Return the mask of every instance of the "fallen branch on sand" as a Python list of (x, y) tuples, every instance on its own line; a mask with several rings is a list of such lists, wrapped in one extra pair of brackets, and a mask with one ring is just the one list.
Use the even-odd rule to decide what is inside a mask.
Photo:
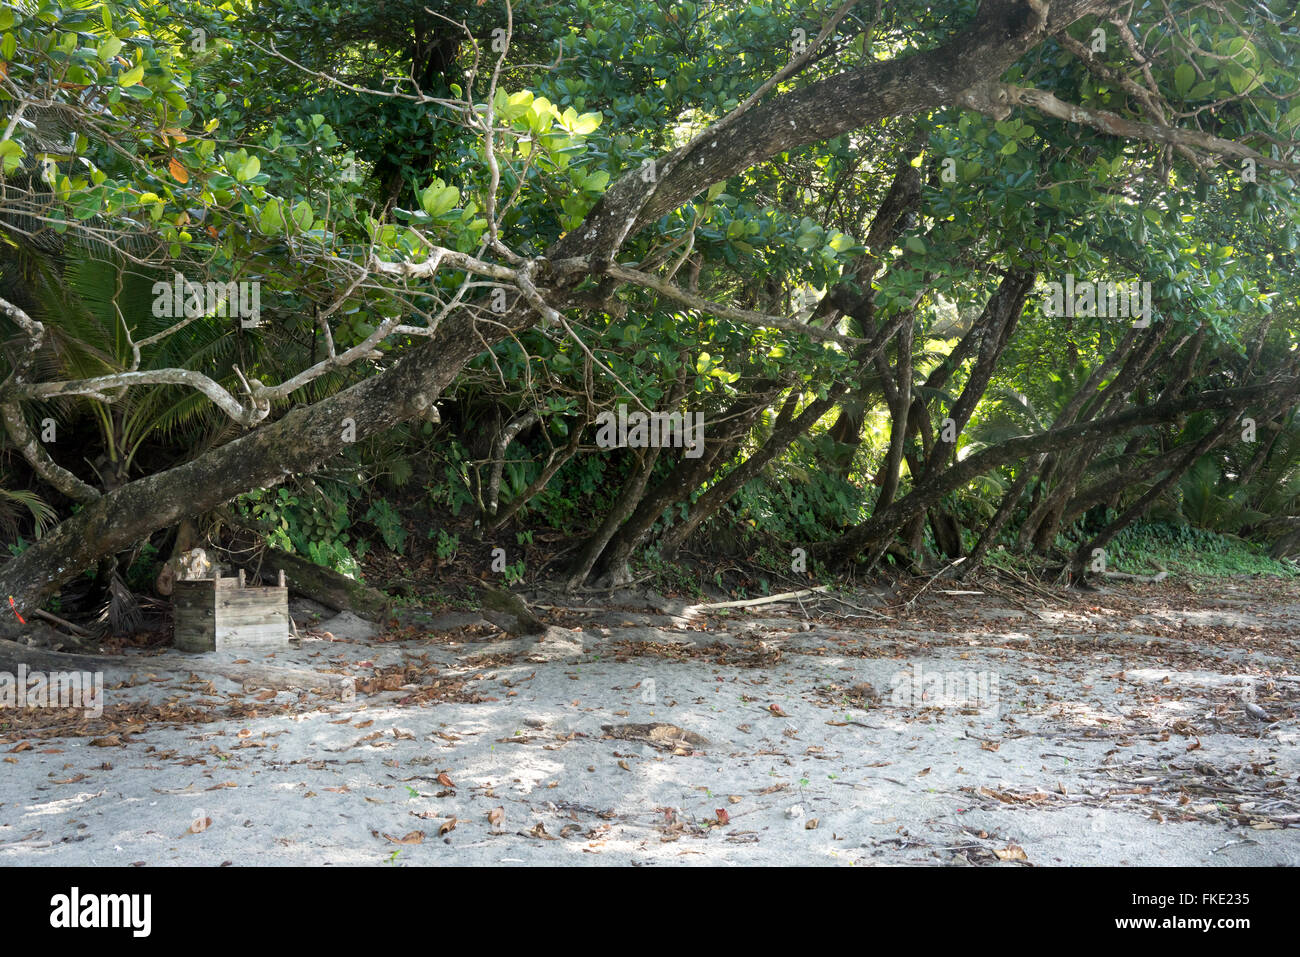
[(20, 664), (32, 669), (51, 671), (96, 671), (111, 668), (145, 671), (163, 671), (183, 674), (210, 673), (262, 688), (297, 690), (337, 690), (346, 698), (354, 693), (354, 679), (348, 676), (253, 663), (215, 662), (198, 656), (186, 657), (176, 654), (167, 654), (153, 657), (92, 655), (73, 654), (43, 650), (0, 638), (0, 668), (15, 671)]
[(689, 613), (715, 609), (753, 606), (773, 603), (800, 598), (819, 593), (827, 592), (831, 586), (826, 585), (795, 591), (766, 596), (759, 598), (688, 606), (686, 610)]
[(1160, 582), (1169, 576), (1169, 571), (1163, 570), (1158, 573), (1153, 575), (1142, 575), (1111, 571), (1101, 572), (1100, 574), (1107, 579), (1114, 580), (1122, 580), (1133, 581), (1141, 583), (1155, 583)]

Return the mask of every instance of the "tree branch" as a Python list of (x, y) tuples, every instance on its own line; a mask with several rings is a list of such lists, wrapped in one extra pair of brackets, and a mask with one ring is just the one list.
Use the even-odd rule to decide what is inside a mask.
[(652, 290), (682, 305), (726, 319), (757, 327), (770, 327), (797, 334), (806, 335), (814, 340), (834, 342), (848, 349), (853, 346), (866, 344), (868, 340), (850, 337), (818, 327), (805, 324), (794, 319), (764, 314), (721, 304), (690, 293), (663, 279), (616, 263), (611, 263), (605, 271), (608, 276)]
[(1199, 150), (1214, 155), (1250, 159), (1259, 165), (1291, 172), (1300, 172), (1300, 162), (1274, 159), (1240, 143), (1195, 130), (1130, 120), (1108, 111), (1092, 109), (1065, 102), (1045, 90), (991, 82), (963, 94), (962, 104), (996, 118), (1006, 118), (1012, 105), (1028, 106), (1046, 115), (1071, 123), (1089, 126), (1101, 132), (1122, 138), (1148, 141), (1178, 148)]

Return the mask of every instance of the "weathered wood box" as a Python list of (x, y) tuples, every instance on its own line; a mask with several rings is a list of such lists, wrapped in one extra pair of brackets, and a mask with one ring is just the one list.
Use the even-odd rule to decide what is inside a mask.
[(241, 648), (287, 649), (289, 640), (288, 590), (281, 572), (279, 587), (246, 587), (242, 572), (238, 578), (218, 576), (212, 579), (176, 581), (173, 594), (174, 647), (184, 651), (205, 652)]

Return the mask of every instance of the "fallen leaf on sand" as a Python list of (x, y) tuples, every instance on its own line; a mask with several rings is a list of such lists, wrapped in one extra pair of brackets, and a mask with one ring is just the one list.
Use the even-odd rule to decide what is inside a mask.
[(1020, 846), (1013, 844), (1009, 844), (1006, 848), (996, 849), (994, 852), (999, 860), (1008, 861), (1028, 861), (1026, 853)]
[(503, 806), (499, 806), (488, 812), (488, 819), (491, 826), (495, 829), (499, 830), (505, 818), (505, 811)]
[(382, 835), (389, 843), (404, 845), (415, 845), (422, 844), (425, 836), (423, 831), (416, 830), (411, 832), (400, 838), (395, 838), (386, 833)]

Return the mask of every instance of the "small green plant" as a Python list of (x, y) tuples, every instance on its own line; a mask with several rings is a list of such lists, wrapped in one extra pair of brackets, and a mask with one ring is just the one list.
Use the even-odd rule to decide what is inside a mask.
[(503, 572), (504, 578), (508, 585), (518, 584), (524, 580), (526, 565), (522, 559), (513, 564), (506, 565)]
[(651, 547), (644, 552), (645, 565), (655, 578), (658, 588), (669, 591), (675, 591), (698, 598), (704, 597), (700, 581), (690, 573), (684, 565), (664, 561), (659, 555), (657, 549)]
[(269, 490), (261, 490), (241, 496), (237, 501), (244, 513), (270, 529), (266, 536), (268, 544), (306, 557), (314, 563), (360, 580), (361, 576), (358, 558), (365, 554), (365, 542), (350, 544), (348, 500), (361, 494), (355, 487), (347, 487), (330, 495), (313, 482), (305, 492), (295, 492), (280, 486), (272, 496)]
[[(439, 529), (437, 536), (436, 553), (441, 560), (448, 561), (453, 560), (459, 548), (459, 534), (448, 534), (445, 529)], [(433, 538), (433, 531), (429, 530), (429, 537)]]
[(385, 499), (377, 498), (372, 501), (363, 519), (375, 525), (388, 549), (399, 555), (404, 554), (404, 548), (407, 532), (398, 513)]

